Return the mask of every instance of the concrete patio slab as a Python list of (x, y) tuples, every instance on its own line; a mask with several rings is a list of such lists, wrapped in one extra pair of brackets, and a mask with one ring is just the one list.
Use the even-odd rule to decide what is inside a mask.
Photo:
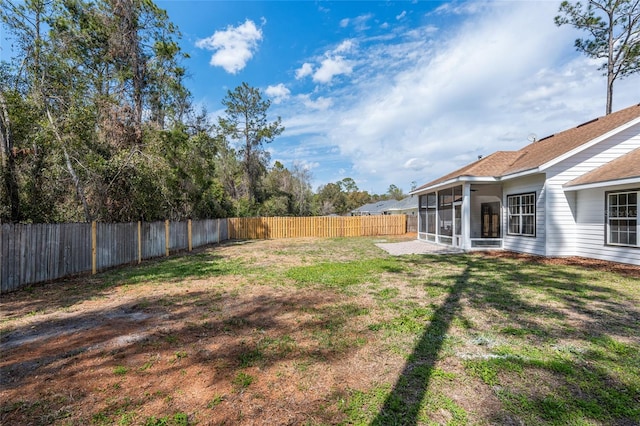
[(456, 254), (463, 253), (462, 250), (451, 247), (418, 240), (411, 241), (407, 241), (395, 243), (376, 243), (376, 246), (392, 255), (421, 254)]

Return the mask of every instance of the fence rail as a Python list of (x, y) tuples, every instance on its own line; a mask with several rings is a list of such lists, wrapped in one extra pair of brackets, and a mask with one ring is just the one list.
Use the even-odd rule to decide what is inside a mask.
[(311, 237), (348, 237), (386, 235), (401, 235), (407, 232), (407, 220), (405, 215), (389, 215), (391, 216), (238, 218), (179, 222), (87, 223), (49, 224), (0, 224), (0, 293), (6, 293), (27, 285), (56, 279), (77, 274), (97, 271), (120, 265), (138, 262), (155, 257), (166, 256), (175, 251), (186, 250), (231, 239), (253, 239)]

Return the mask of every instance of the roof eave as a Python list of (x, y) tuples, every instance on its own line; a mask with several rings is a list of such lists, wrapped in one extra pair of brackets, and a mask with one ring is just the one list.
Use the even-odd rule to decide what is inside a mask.
[(604, 181), (573, 185), (565, 185), (564, 188), (565, 191), (577, 191), (584, 190), (601, 188), (606, 187), (626, 185), (633, 184), (640, 184), (640, 176), (634, 177)]
[(499, 181), (501, 177), (489, 176), (458, 176), (458, 177), (427, 187), (415, 190), (408, 194), (413, 195), (431, 191), (444, 188), (452, 185), (457, 183), (468, 182), (480, 182), (493, 183)]
[(542, 170), (538, 167), (530, 169), (529, 169), (516, 172), (509, 174), (503, 175), (498, 179), (502, 181), (514, 179), (530, 175), (539, 174)]

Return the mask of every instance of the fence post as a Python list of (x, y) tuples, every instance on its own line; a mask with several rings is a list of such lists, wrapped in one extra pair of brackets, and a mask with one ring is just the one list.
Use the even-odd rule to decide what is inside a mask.
[(97, 272), (97, 226), (96, 221), (92, 221), (91, 226), (92, 252), (92, 273), (94, 276)]
[(188, 219), (188, 224), (187, 222), (188, 228), (188, 251), (192, 251), (192, 220), (190, 219)]
[(138, 264), (140, 264), (142, 260), (142, 239), (141, 241), (142, 236), (141, 225), (141, 221), (138, 221), (138, 225), (137, 229), (138, 235)]
[(169, 220), (165, 220), (165, 254), (168, 258), (169, 255), (170, 243), (170, 224)]

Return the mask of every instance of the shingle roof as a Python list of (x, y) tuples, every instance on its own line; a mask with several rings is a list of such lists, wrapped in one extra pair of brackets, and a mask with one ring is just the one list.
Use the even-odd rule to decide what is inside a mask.
[(465, 176), (472, 177), (493, 177), (502, 175), (507, 168), (518, 156), (518, 151), (498, 151), (494, 153), (482, 158), (459, 169), (426, 184), (416, 189), (416, 191), (442, 183), (452, 179)]
[(540, 166), (556, 158), (629, 122), (640, 117), (640, 104), (638, 104), (605, 116), (595, 119), (559, 133), (542, 139), (526, 146), (519, 151), (522, 155), (509, 167), (504, 174), (510, 174), (535, 168)]
[(564, 187), (570, 187), (574, 186), (598, 183), (631, 178), (640, 178), (640, 147), (629, 153), (595, 169), (567, 183)]
[(418, 197), (410, 196), (398, 201), (393, 204), (387, 207), (387, 210), (407, 210), (415, 208), (416, 210), (418, 207)]
[(499, 177), (529, 170), (535, 169), (559, 157), (640, 117), (640, 104), (638, 104), (605, 116), (589, 121), (578, 126), (541, 139), (528, 145), (517, 151), (499, 151), (472, 163), (444, 176), (419, 187), (416, 191), (437, 185), (450, 180), (463, 177)]
[(353, 210), (353, 212), (366, 213), (381, 213), (387, 210), (388, 207), (395, 204), (397, 200), (382, 200), (371, 203), (366, 204), (357, 208)]

